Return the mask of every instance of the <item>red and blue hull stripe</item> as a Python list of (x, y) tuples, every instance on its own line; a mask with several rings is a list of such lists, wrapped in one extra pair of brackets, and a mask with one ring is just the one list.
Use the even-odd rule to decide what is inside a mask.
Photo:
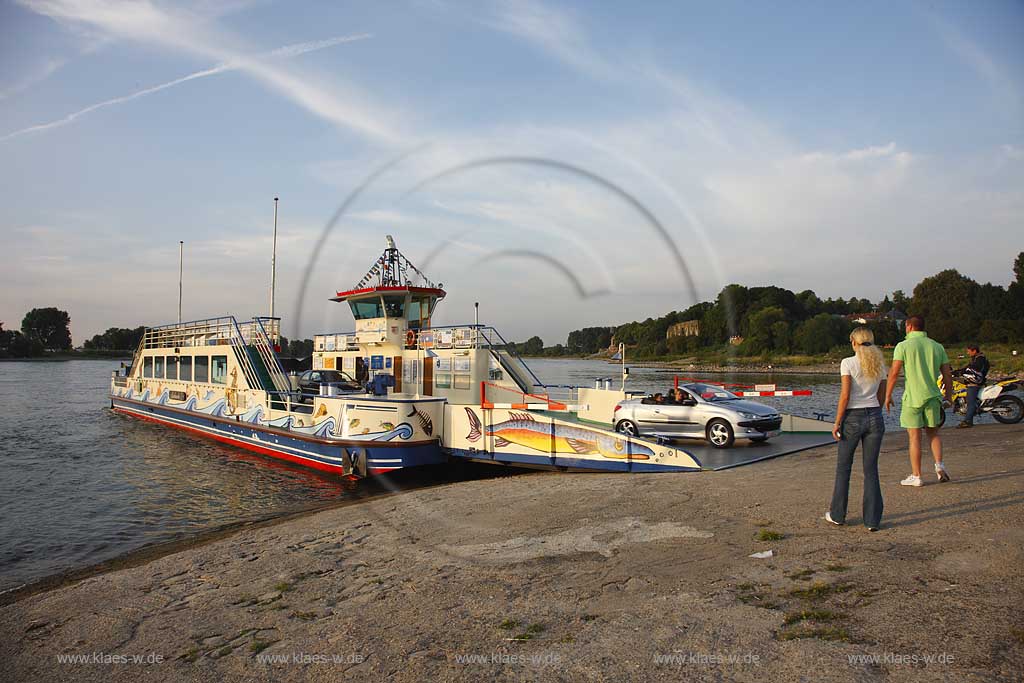
[(402, 443), (353, 440), (327, 440), (218, 416), (111, 396), (112, 406), (115, 411), (144, 420), (172, 427), (281, 460), (340, 475), (353, 475), (353, 462), (357, 471), (371, 476), (385, 474), (402, 468), (443, 463), (448, 459), (436, 441)]

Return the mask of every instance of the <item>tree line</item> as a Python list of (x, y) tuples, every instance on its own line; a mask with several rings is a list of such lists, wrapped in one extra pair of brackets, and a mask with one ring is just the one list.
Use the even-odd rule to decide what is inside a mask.
[(40, 356), (48, 352), (66, 351), (71, 349), (70, 318), (67, 312), (53, 307), (32, 309), (23, 318), (20, 330), (5, 330), (0, 322), (0, 357), (26, 358)]
[[(0, 358), (29, 358), (40, 357), (50, 353), (72, 351), (69, 313), (55, 307), (32, 309), (23, 317), (20, 330), (6, 330), (0, 322)], [(133, 354), (138, 347), (146, 330), (145, 325), (132, 328), (110, 327), (105, 332), (95, 335), (83, 343), (83, 350), (100, 354)], [(297, 358), (306, 358), (313, 354), (313, 339), (290, 340), (282, 336), (280, 340), (281, 353)]]
[[(925, 316), (929, 336), (943, 343), (973, 342), (1024, 342), (1024, 252), (1019, 253), (1013, 264), (1014, 279), (1006, 288), (990, 283), (980, 284), (950, 268), (918, 282), (909, 298), (899, 289), (876, 303), (864, 298), (820, 299), (811, 289), (796, 293), (776, 286), (748, 287), (737, 284), (726, 285), (713, 302), (702, 302), (664, 316), (613, 326), (588, 327), (570, 332), (565, 343), (547, 347), (538, 335), (523, 342), (510, 344), (519, 354), (531, 356), (567, 356), (594, 355), (625, 343), (634, 359), (689, 354), (734, 343), (738, 354), (752, 356), (766, 353), (819, 355), (846, 344), (854, 323), (845, 316), (877, 313), (879, 318), (868, 323), (880, 345), (894, 344), (904, 337), (897, 314)], [(55, 307), (33, 309), (24, 316), (20, 330), (5, 330), (0, 322), (0, 358), (24, 358), (71, 350), (70, 315)], [(146, 327), (131, 328), (112, 327), (84, 342), (84, 350), (100, 352), (133, 352), (138, 346)], [(313, 340), (291, 340), (281, 337), (281, 352), (300, 359), (312, 355)], [(668, 336), (669, 329), (679, 322), (697, 321), (699, 334)]]
[[(847, 316), (875, 314), (867, 323), (880, 345), (895, 344), (903, 338), (902, 319), (908, 315), (924, 315), (929, 335), (943, 344), (974, 341), (995, 343), (1024, 342), (1024, 252), (1019, 253), (1013, 265), (1014, 279), (1007, 288), (989, 283), (980, 284), (950, 268), (920, 281), (909, 297), (899, 289), (876, 303), (864, 298), (820, 299), (811, 289), (796, 293), (776, 286), (748, 287), (737, 284), (726, 285), (714, 301), (698, 303), (682, 311), (673, 311), (664, 316), (607, 327), (590, 327), (570, 332), (566, 343), (547, 347), (538, 336), (513, 345), (519, 354), (533, 356), (568, 356), (591, 355), (610, 350), (619, 343), (625, 344), (634, 358), (652, 358), (695, 353), (703, 349), (723, 348), (732, 343), (738, 355), (785, 354), (822, 354), (847, 344), (849, 333), (856, 324)], [(699, 334), (667, 336), (674, 324), (697, 320)]]

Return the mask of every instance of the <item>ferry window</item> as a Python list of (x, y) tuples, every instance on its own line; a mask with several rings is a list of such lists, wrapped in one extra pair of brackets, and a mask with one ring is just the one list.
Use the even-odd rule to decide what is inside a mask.
[(144, 357), (143, 364), (143, 377), (148, 378), (153, 378), (153, 357), (148, 356)]
[(405, 295), (390, 295), (383, 297), (385, 312), (388, 317), (400, 318), (405, 316)]
[(180, 357), (179, 365), (178, 378), (183, 381), (192, 381), (192, 358), (187, 356)]
[(209, 374), (208, 370), (209, 366), (209, 356), (196, 356), (194, 359), (194, 381), (204, 383), (209, 381)]
[(411, 304), (408, 316), (411, 325), (419, 329), (428, 328), (431, 312), (431, 299), (427, 297), (415, 299)]
[(178, 379), (178, 357), (168, 356), (166, 360), (166, 371), (165, 373), (166, 379), (170, 379), (174, 380)]
[(383, 317), (383, 310), (379, 297), (374, 299), (350, 302), (350, 306), (355, 320), (377, 318)]
[(154, 378), (160, 379), (164, 379), (164, 357), (158, 356), (154, 358)]
[(211, 382), (218, 384), (225, 384), (227, 376), (227, 355), (223, 356), (212, 356), (212, 367)]

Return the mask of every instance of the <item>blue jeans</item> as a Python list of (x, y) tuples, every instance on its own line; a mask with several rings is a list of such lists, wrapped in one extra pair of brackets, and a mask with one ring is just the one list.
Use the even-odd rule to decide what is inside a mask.
[(973, 420), (978, 406), (978, 397), (981, 387), (974, 385), (968, 385), (966, 388), (966, 413), (964, 421), (969, 424), (973, 424)]
[(862, 451), (864, 476), (863, 519), (865, 526), (877, 528), (880, 524), (883, 510), (883, 503), (878, 474), (878, 459), (885, 427), (881, 408), (861, 408), (846, 411), (841, 427), (841, 439), (839, 443), (835, 482), (830, 511), (830, 515), (835, 522), (844, 523), (847, 511), (850, 479), (854, 455), (858, 444), (863, 444)]

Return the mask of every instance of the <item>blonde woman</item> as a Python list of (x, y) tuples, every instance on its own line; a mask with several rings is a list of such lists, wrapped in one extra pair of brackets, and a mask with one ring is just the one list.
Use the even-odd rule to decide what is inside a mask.
[(878, 471), (878, 457), (885, 429), (881, 406), (884, 399), (886, 387), (886, 369), (882, 353), (874, 344), (873, 332), (866, 327), (857, 327), (850, 335), (854, 356), (843, 359), (840, 366), (841, 391), (832, 435), (839, 441), (835, 481), (830, 510), (825, 515), (826, 520), (835, 525), (845, 525), (848, 502), (849, 485), (854, 455), (858, 445), (862, 445), (864, 480), (863, 507), (863, 523), (871, 531), (877, 531), (880, 525), (883, 507)]

